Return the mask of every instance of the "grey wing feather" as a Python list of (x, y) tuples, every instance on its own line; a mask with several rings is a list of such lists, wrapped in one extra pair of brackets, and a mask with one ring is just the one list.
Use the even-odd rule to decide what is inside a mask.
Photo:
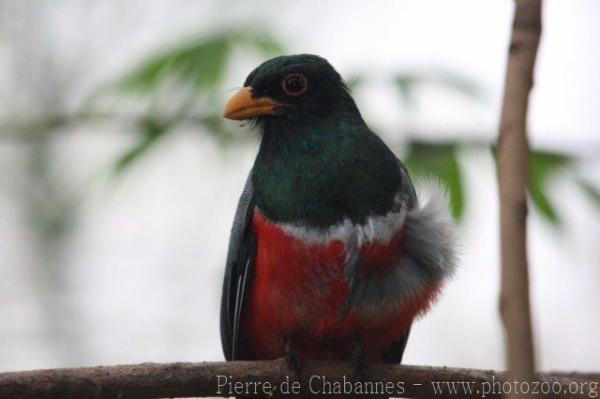
[(256, 240), (251, 223), (254, 207), (254, 196), (252, 182), (252, 172), (251, 170), (239, 200), (230, 237), (224, 277), (221, 305), (221, 343), (226, 360), (236, 360), (243, 356), (244, 349), (241, 342), (240, 321), (244, 303), (251, 280), (256, 248)]

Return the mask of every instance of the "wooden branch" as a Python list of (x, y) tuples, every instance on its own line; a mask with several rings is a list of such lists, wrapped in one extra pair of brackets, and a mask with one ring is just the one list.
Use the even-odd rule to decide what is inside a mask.
[[(284, 360), (253, 362), (176, 363), (164, 364), (148, 363), (129, 365), (40, 370), (0, 373), (0, 398), (26, 399), (30, 398), (43, 399), (126, 398), (141, 399), (169, 397), (227, 396), (270, 391), (277, 397), (292, 395), (308, 396), (312, 393), (329, 394), (344, 393), (344, 386), (351, 388), (351, 394), (364, 397), (367, 392), (373, 397), (404, 396), (416, 398), (473, 397), (499, 398), (506, 390), (525, 389), (522, 382), (505, 381), (506, 373), (489, 370), (480, 370), (444, 367), (440, 368), (416, 366), (370, 365), (360, 378), (352, 378), (356, 374), (349, 363), (316, 362), (305, 364), (301, 379), (289, 370)], [(589, 393), (597, 391), (600, 378), (600, 373), (551, 373), (536, 375), (536, 381), (528, 381), (528, 390), (539, 389), (538, 397), (557, 397), (556, 392), (560, 393), (559, 397), (594, 397)], [(471, 392), (466, 388), (469, 383)]]
[(498, 145), (498, 166), (500, 201), (501, 255), (502, 263), (500, 305), (506, 339), (507, 367), (511, 376), (520, 380), (529, 380), (533, 375), (535, 368), (529, 297), (529, 283), (527, 259), (527, 245), (526, 222), (528, 210), (527, 203), (528, 161), (529, 150), (526, 129), (529, 94), (533, 84), (533, 75), (536, 57), (541, 31), (541, 0), (515, 0), (516, 6), (506, 74), (505, 87), (501, 115)]

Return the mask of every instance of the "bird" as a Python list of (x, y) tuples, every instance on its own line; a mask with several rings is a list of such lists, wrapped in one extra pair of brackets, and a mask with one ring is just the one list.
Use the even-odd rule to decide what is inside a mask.
[(275, 57), (262, 63), (247, 76), (243, 86), (225, 105), (224, 118), (237, 121), (250, 121), (260, 134), (260, 146), (239, 200), (232, 227), (226, 261), (221, 303), (221, 342), (226, 361), (279, 359), (351, 361), (357, 363), (401, 363), (413, 321), (429, 310), (456, 267), (456, 240), (455, 225), (448, 211), (448, 198), (441, 184), (432, 182), (428, 201), (421, 201), (406, 168), (385, 143), (367, 126), (344, 80), (326, 59), (316, 55), (301, 54)]

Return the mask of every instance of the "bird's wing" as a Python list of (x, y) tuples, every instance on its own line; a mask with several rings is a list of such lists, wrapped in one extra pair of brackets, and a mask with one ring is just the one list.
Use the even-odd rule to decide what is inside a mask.
[[(401, 186), (406, 198), (406, 208), (409, 210), (417, 206), (418, 201), (415, 189), (407, 170), (403, 163), (398, 158), (397, 161), (401, 175)], [(403, 335), (389, 347), (388, 351), (383, 356), (383, 361), (386, 363), (400, 364), (410, 335), (411, 326), (410, 325)]]
[(252, 170), (249, 175), (239, 201), (230, 237), (224, 279), (221, 304), (221, 340), (223, 350), (226, 360), (236, 360), (243, 357), (243, 349), (240, 343), (240, 318), (251, 279), (254, 265), (256, 250), (256, 238), (251, 224), (255, 203), (252, 182)]

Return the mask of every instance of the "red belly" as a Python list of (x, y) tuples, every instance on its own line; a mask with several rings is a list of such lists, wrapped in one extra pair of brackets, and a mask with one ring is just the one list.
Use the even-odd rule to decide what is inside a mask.
[[(349, 287), (344, 275), (346, 260), (345, 242), (337, 240), (322, 244), (307, 244), (299, 239), (287, 234), (257, 211), (254, 216), (253, 227), (257, 237), (257, 255), (253, 278), (247, 304), (242, 321), (243, 331), (250, 354), (256, 359), (273, 359), (285, 355), (286, 343), (301, 357), (312, 358), (346, 360), (352, 355), (360, 341), (363, 353), (369, 360), (377, 361), (395, 340), (399, 339), (417, 314), (426, 308), (438, 290), (434, 287), (400, 306), (382, 308), (381, 312), (367, 316), (353, 310), (345, 311)], [(372, 258), (382, 262), (400, 256), (401, 247), (395, 238), (388, 244), (394, 246), (395, 250), (379, 245), (372, 246), (374, 253), (370, 253), (361, 247), (361, 254), (367, 259)]]

